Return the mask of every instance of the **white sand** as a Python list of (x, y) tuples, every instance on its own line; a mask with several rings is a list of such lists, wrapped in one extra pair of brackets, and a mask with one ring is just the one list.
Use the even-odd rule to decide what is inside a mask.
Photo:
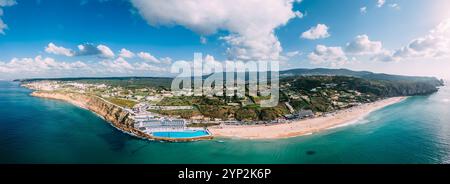
[(229, 126), (223, 125), (209, 128), (209, 130), (214, 136), (223, 137), (232, 137), (246, 139), (271, 139), (295, 137), (297, 136), (308, 135), (332, 128), (348, 125), (362, 119), (370, 113), (387, 106), (400, 102), (407, 97), (395, 97), (355, 107), (335, 113), (336, 114), (325, 117), (321, 117), (293, 122), (291, 123), (271, 125), (237, 126)]

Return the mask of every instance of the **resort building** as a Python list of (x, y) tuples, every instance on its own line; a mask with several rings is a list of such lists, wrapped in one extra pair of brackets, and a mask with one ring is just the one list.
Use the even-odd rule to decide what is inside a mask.
[(168, 140), (191, 140), (208, 139), (212, 138), (208, 130), (203, 128), (193, 128), (187, 127), (187, 123), (185, 120), (179, 119), (158, 118), (151, 116), (138, 116), (134, 118), (136, 123), (134, 124), (135, 128), (147, 134), (159, 139)]
[(145, 128), (163, 128), (180, 129), (184, 129), (186, 126), (186, 122), (183, 120), (176, 120), (162, 119), (164, 120), (156, 119), (152, 119), (143, 121), (137, 123), (138, 127)]
[(187, 129), (187, 124), (186, 120), (178, 119), (156, 118), (152, 116), (137, 116), (133, 119), (135, 119), (135, 124), (134, 126), (140, 130), (150, 134), (154, 132), (169, 131), (182, 131), (186, 129)]
[(284, 115), (284, 117), (288, 120), (304, 119), (307, 118), (314, 117), (314, 112), (311, 110), (301, 110), (297, 112), (298, 113)]
[(148, 109), (155, 110), (192, 110), (193, 108), (193, 106), (148, 106)]
[(312, 117), (314, 116), (314, 112), (311, 110), (302, 110), (298, 112), (297, 115), (298, 117), (303, 119), (304, 118)]

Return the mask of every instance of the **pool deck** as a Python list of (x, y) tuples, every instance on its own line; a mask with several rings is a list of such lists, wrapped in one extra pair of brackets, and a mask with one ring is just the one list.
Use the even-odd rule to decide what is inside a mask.
[(153, 137), (152, 139), (156, 141), (174, 142), (189, 142), (205, 140), (212, 140), (214, 138), (211, 134), (210, 136), (206, 136), (190, 138), (171, 138), (157, 137), (151, 136)]
[(195, 137), (189, 138), (175, 138), (165, 137), (161, 137), (150, 135), (146, 133), (142, 132), (142, 133), (146, 134), (148, 139), (155, 141), (173, 142), (189, 142), (205, 140), (212, 140), (214, 137), (209, 130), (207, 130), (205, 131), (209, 134), (208, 135)]

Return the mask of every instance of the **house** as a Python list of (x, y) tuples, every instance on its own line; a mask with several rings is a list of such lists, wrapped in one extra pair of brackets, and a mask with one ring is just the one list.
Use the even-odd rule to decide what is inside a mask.
[(314, 116), (314, 112), (311, 110), (300, 110), (300, 111), (296, 113), (298, 114), (296, 114), (298, 118), (303, 118), (301, 119), (305, 118), (312, 117)]

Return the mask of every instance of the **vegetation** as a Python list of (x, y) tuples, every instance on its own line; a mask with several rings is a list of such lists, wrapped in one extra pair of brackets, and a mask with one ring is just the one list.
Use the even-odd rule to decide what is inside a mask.
[(138, 102), (130, 100), (117, 98), (107, 98), (106, 100), (112, 103), (122, 107), (131, 108), (135, 106)]
[[(276, 107), (268, 108), (263, 108), (258, 105), (261, 101), (270, 98), (266, 96), (250, 96), (248, 92), (244, 94), (229, 97), (219, 96), (173, 96), (170, 91), (171, 78), (141, 78), (135, 77), (113, 78), (83, 78), (61, 79), (46, 79), (52, 81), (74, 82), (85, 84), (98, 84), (85, 87), (82, 92), (101, 96), (109, 101), (120, 106), (131, 108), (139, 102), (144, 102), (160, 106), (192, 106), (196, 108), (189, 110), (151, 110), (156, 113), (169, 116), (176, 116), (187, 119), (200, 116), (211, 119), (250, 121), (270, 121), (291, 113), (303, 110), (311, 110), (316, 113), (330, 112), (351, 107), (359, 104), (371, 102), (388, 97), (400, 96), (425, 95), (438, 91), (437, 86), (443, 85), (443, 81), (430, 77), (418, 77), (378, 74), (364, 71), (360, 72), (343, 69), (336, 70), (330, 69), (297, 69), (280, 72), (280, 102)], [(73, 91), (77, 87), (67, 84), (62, 90)], [(42, 79), (24, 80), (30, 82), (37, 81)], [(97, 85), (101, 84), (109, 87), (101, 87)], [(246, 84), (247, 90), (250, 84)]]
[(113, 77), (109, 78), (55, 78), (47, 79), (43, 78), (41, 79), (26, 79), (21, 82), (29, 82), (46, 80), (51, 81), (66, 81), (83, 83), (92, 84), (104, 84), (115, 87), (125, 87), (128, 89), (151, 88), (155, 88), (169, 90), (172, 82), (172, 78), (156, 77)]
[(189, 119), (196, 116), (202, 115), (197, 109), (194, 109), (190, 110), (150, 110), (150, 112), (154, 112), (155, 113), (167, 116), (178, 116), (184, 119)]
[(226, 105), (224, 98), (214, 98), (191, 96), (176, 96), (172, 97), (169, 97), (165, 98), (156, 105), (163, 106), (183, 106), (202, 105)]

